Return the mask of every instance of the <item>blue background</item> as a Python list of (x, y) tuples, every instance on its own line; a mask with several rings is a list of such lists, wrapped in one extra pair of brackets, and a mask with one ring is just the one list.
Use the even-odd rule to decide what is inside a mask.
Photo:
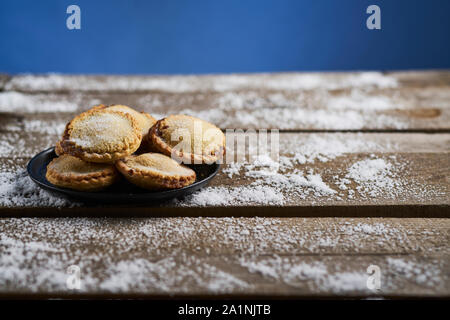
[[(256, 72), (306, 70), (348, 70), (450, 68), (450, 1), (362, 0), (282, 0), (278, 1), (236, 0), (99, 1), (87, 0), (54, 0), (48, 1), (0, 0), (0, 72), (16, 73), (23, 72), (37, 72), (146, 74)], [(381, 7), (382, 30), (367, 30), (366, 25), (366, 7), (374, 3)], [(66, 25), (66, 7), (75, 3), (81, 7), (81, 30), (67, 30)]]

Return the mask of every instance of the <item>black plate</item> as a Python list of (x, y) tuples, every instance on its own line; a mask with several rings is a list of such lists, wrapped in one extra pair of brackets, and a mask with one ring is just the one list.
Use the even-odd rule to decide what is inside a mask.
[(84, 201), (102, 203), (108, 202), (121, 203), (128, 203), (161, 202), (161, 201), (185, 196), (198, 190), (209, 183), (209, 182), (217, 173), (221, 165), (216, 163), (210, 165), (189, 165), (195, 171), (197, 176), (196, 182), (189, 186), (178, 189), (159, 191), (149, 191), (138, 187), (130, 183), (123, 178), (119, 182), (108, 188), (98, 192), (84, 192), (58, 187), (50, 183), (45, 177), (48, 163), (57, 156), (54, 151), (54, 146), (41, 152), (32, 158), (29, 162), (27, 168), (28, 173), (32, 180), (41, 187), (57, 193)]

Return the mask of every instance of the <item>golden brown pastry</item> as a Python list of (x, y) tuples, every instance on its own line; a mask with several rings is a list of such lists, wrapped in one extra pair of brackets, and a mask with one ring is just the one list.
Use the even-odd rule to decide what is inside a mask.
[(143, 135), (143, 140), (145, 139), (148, 133), (150, 128), (155, 124), (157, 120), (149, 114), (144, 112), (139, 112), (127, 106), (123, 105), (109, 105), (111, 106), (98, 105), (93, 108), (104, 109), (119, 111), (130, 114), (132, 116), (137, 120), (137, 122), (141, 129), (142, 137)]
[(172, 159), (162, 154), (156, 153), (147, 153), (139, 155), (133, 155), (120, 160), (116, 162), (116, 168), (132, 183), (143, 188), (152, 190), (181, 188), (189, 185), (195, 182), (196, 176), (195, 172), (191, 169), (178, 163)]
[(62, 156), (60, 155), (64, 154), (64, 152), (61, 146), (61, 142), (59, 140), (55, 145), (55, 152), (57, 156)]
[(185, 115), (171, 115), (156, 122), (150, 130), (148, 137), (153, 147), (164, 154), (188, 164), (205, 163), (212, 163), (222, 158), (225, 151), (225, 136), (221, 130), (212, 124), (203, 120), (193, 117)]
[(140, 145), (142, 137), (142, 129), (135, 118), (129, 114), (121, 111), (98, 108), (94, 108), (77, 116), (67, 124), (60, 145), (64, 153), (72, 155), (89, 162), (108, 163), (112, 163), (121, 158), (128, 156), (137, 150)]
[(113, 184), (119, 176), (114, 166), (110, 164), (89, 163), (70, 155), (65, 154), (56, 158), (55, 158), (48, 164), (47, 169), (46, 177), (49, 182), (57, 186), (82, 191), (97, 191), (105, 188)]

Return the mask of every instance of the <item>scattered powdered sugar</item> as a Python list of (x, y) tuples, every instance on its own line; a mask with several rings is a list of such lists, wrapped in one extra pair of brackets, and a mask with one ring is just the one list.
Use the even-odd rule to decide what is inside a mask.
[(52, 93), (25, 93), (13, 91), (2, 91), (0, 94), (0, 112), (11, 113), (46, 113), (61, 112), (65, 113), (74, 112), (79, 110), (87, 107), (95, 105), (100, 103), (100, 99), (94, 98), (87, 99), (82, 93), (75, 93), (68, 95), (64, 95)]
[(278, 188), (262, 185), (252, 185), (248, 186), (243, 186), (230, 188), (224, 187), (208, 187), (203, 189), (199, 192), (195, 193), (180, 201), (178, 199), (174, 202), (182, 206), (190, 206), (194, 205), (201, 206), (214, 206), (237, 205), (250, 205), (254, 204), (265, 205), (281, 205), (285, 202), (285, 198)]
[(360, 110), (339, 109), (311, 108), (290, 108), (274, 106), (248, 110), (238, 110), (234, 111), (233, 109), (223, 110), (219, 109), (195, 110), (188, 108), (180, 110), (181, 113), (201, 118), (213, 123), (219, 123), (221, 128), (248, 127), (258, 128), (260, 127), (284, 129), (286, 130), (302, 128), (307, 129), (348, 130), (354, 130), (370, 128), (373, 129), (384, 129), (388, 128), (397, 129), (404, 129), (408, 127), (408, 122), (404, 119), (384, 114), (377, 114), (372, 111), (364, 112)]
[(145, 76), (110, 76), (106, 77), (92, 76), (70, 76), (55, 74), (50, 74), (41, 76), (24, 74), (13, 77), (5, 86), (6, 90), (56, 91), (63, 90), (98, 91), (139, 91), (158, 90), (172, 92), (207, 91), (229, 91), (244, 88), (252, 89), (295, 90), (329, 89), (333, 90), (352, 87), (367, 87), (388, 88), (397, 87), (398, 83), (394, 77), (377, 72), (361, 72), (352, 74), (322, 73), (324, 74), (302, 73), (264, 74), (246, 75), (216, 75), (194, 76), (173, 76), (167, 77), (155, 76), (151, 77)]
[(382, 223), (375, 223), (371, 224), (361, 223), (355, 224), (347, 224), (343, 229), (344, 233), (348, 235), (352, 235), (356, 234), (363, 235), (361, 234), (374, 235), (381, 235), (387, 239), (391, 236), (399, 233), (398, 230)]
[(7, 159), (15, 159), (19, 158), (23, 160), (27, 160), (43, 150), (55, 145), (55, 142), (59, 140), (61, 136), (61, 132), (57, 135), (49, 134), (41, 134), (31, 131), (27, 132), (19, 130), (4, 133), (3, 132), (0, 141), (0, 158), (3, 158), (0, 164)]
[(394, 102), (390, 97), (384, 96), (368, 95), (362, 91), (357, 89), (353, 89), (349, 95), (345, 96), (331, 96), (327, 97), (327, 102), (326, 106), (330, 109), (339, 109), (343, 110), (348, 109), (367, 111), (374, 111), (393, 109), (397, 109), (402, 108), (402, 105)]
[[(396, 78), (376, 72), (349, 74), (295, 74), (207, 76), (145, 77), (104, 77), (48, 75), (44, 76), (24, 75), (12, 78), (7, 85), (7, 90), (77, 90), (84, 91), (107, 90), (165, 90), (177, 92), (196, 92), (196, 94), (175, 94), (181, 96), (186, 105), (193, 105), (193, 96), (208, 94), (197, 88), (221, 92), (214, 95), (217, 108), (197, 111), (186, 109), (188, 114), (193, 114), (224, 126), (239, 119), (239, 124), (247, 126), (254, 125), (260, 127), (270, 120), (275, 127), (290, 128), (293, 123), (329, 129), (347, 129), (364, 127), (368, 119), (374, 121), (373, 113), (389, 109), (395, 104), (388, 97), (371, 95), (370, 88), (393, 88), (397, 86)], [(322, 204), (350, 199), (356, 201), (368, 198), (392, 198), (404, 195), (407, 188), (399, 173), (406, 168), (401, 161), (386, 156), (370, 157), (355, 160), (351, 163), (345, 163), (346, 168), (322, 168), (320, 164), (348, 154), (372, 152), (395, 151), (395, 147), (388, 143), (380, 144), (358, 135), (349, 136), (336, 134), (324, 136), (311, 134), (301, 139), (289, 139), (281, 149), (290, 152), (275, 159), (264, 153), (251, 157), (248, 161), (229, 163), (222, 171), (228, 179), (224, 185), (205, 188), (199, 192), (175, 203), (182, 206), (219, 206), (252, 204), (267, 205), (289, 205), (304, 200)], [(13, 158), (30, 156), (39, 151), (32, 134), (24, 140), (19, 133), (22, 129), (27, 133), (41, 133), (39, 144), (53, 145), (65, 127), (63, 122), (35, 119), (27, 120), (22, 123), (7, 124), (6, 129), (10, 131), (0, 142), (0, 156)], [(0, 105), (14, 112), (16, 107), (29, 112), (74, 111), (77, 98), (85, 94), (80, 92), (73, 94), (75, 105), (66, 109), (65, 101), (59, 101), (62, 105), (52, 102), (58, 94), (29, 94), (13, 91), (0, 92)], [(395, 120), (383, 119), (384, 115), (376, 115), (376, 119), (384, 126)], [(328, 91), (343, 88), (353, 88), (349, 93), (333, 93)], [(164, 107), (164, 103), (150, 95), (150, 103)], [(260, 88), (285, 91), (281, 92), (261, 92)], [(418, 198), (417, 189), (410, 189), (409, 193)], [(246, 180), (238, 185), (232, 183), (234, 179)], [(315, 108), (315, 101), (327, 108)], [(76, 140), (78, 144), (87, 145), (86, 140)], [(56, 96), (44, 103), (42, 99), (49, 96)], [(4, 179), (11, 191), (11, 180)], [(234, 108), (234, 114), (229, 116), (230, 107)], [(311, 94), (311, 89), (317, 89), (317, 94)], [(22, 172), (10, 172), (20, 176)], [(400, 123), (393, 123), (394, 128)], [(21, 190), (16, 185), (14, 190)]]
[(36, 132), (44, 134), (62, 136), (63, 133), (66, 125), (65, 122), (57, 121), (49, 121), (35, 120), (32, 120), (24, 122), (24, 130), (28, 132)]
[[(378, 95), (367, 90), (371, 88), (388, 88), (396, 86), (396, 79), (376, 72), (345, 75), (304, 74), (207, 76), (201, 77), (194, 76), (156, 77), (101, 77), (52, 75), (44, 76), (25, 75), (14, 77), (8, 84), (7, 90), (18, 90), (0, 92), (0, 111), (41, 112), (73, 112), (101, 102), (83, 91), (101, 90), (124, 91), (154, 90), (174, 92), (174, 94), (149, 93), (137, 99), (134, 103), (159, 119), (169, 113), (184, 113), (218, 124), (223, 128), (246, 127), (290, 129), (302, 129), (354, 130), (367, 128), (374, 129), (403, 129), (408, 127), (409, 121), (397, 113), (383, 113), (383, 111), (410, 107), (409, 102), (394, 101), (388, 96)], [(47, 91), (68, 90), (70, 94), (44, 93), (23, 93), (19, 90), (29, 90)], [(333, 94), (328, 91), (342, 88), (353, 88), (350, 93)], [(261, 89), (276, 90), (285, 90), (280, 92), (261, 92)], [(187, 106), (197, 105), (195, 110)], [(306, 90), (317, 90), (312, 93)], [(199, 106), (198, 100), (203, 101)]]
[(410, 279), (414, 279), (419, 285), (426, 285), (431, 286), (438, 285), (442, 279), (440, 269), (432, 265), (428, 264), (419, 263), (409, 260), (398, 258), (393, 258), (389, 257), (387, 260), (388, 266), (398, 274)]
[(449, 251), (439, 247), (446, 229), (437, 227), (442, 221), (424, 220), (423, 232), (413, 231), (398, 219), (343, 219), (324, 218), (319, 225), (316, 220), (292, 218), (235, 218), (181, 217), (181, 218), (18, 218), (0, 219), (0, 286), (2, 293), (15, 292), (70, 293), (66, 286), (67, 268), (72, 265), (80, 266), (81, 290), (71, 292), (168, 294), (187, 293), (210, 294), (243, 292), (261, 294), (261, 283), (265, 283), (266, 292), (270, 295), (292, 286), (301, 292), (348, 294), (355, 292), (370, 292), (365, 285), (368, 277), (366, 269), (369, 264), (379, 265), (382, 271), (382, 290), (373, 294), (388, 294), (392, 291), (411, 294), (407, 289), (402, 289), (405, 283), (444, 292), (449, 280), (444, 263), (422, 257), (420, 261), (410, 255), (405, 257), (354, 255), (354, 253), (380, 252), (388, 248), (400, 254), (416, 251), (425, 252)]
[(77, 110), (78, 108), (76, 101), (64, 101), (64, 99), (60, 99), (53, 101), (46, 95), (41, 95), (35, 96), (13, 91), (6, 91), (4, 92), (0, 92), (0, 112), (72, 112)]
[[(434, 261), (422, 263), (413, 258), (405, 259), (401, 258), (383, 257), (375, 258), (373, 264), (378, 266), (382, 272), (380, 287), (377, 292), (368, 288), (367, 283), (370, 275), (366, 269), (369, 265), (360, 257), (353, 259), (346, 257), (338, 259), (326, 256), (319, 261), (309, 257), (299, 258), (274, 256), (269, 258), (253, 257), (241, 257), (239, 261), (242, 266), (247, 268), (249, 272), (258, 274), (271, 281), (275, 280), (288, 287), (301, 288), (314, 288), (319, 291), (338, 294), (365, 293), (384, 294), (403, 286), (399, 283), (404, 281), (428, 288), (438, 285), (445, 287), (442, 283), (446, 277), (442, 273), (443, 267)], [(351, 270), (347, 264), (352, 264), (358, 267)]]
[(301, 262), (297, 264), (293, 264), (291, 259), (284, 257), (275, 256), (274, 258), (258, 259), (258, 260), (253, 257), (241, 257), (239, 261), (241, 265), (247, 268), (252, 273), (258, 273), (266, 277), (267, 277), (282, 281), (286, 284), (293, 286), (296, 286), (296, 282), (309, 280), (325, 276), (328, 274), (326, 265), (319, 262), (315, 262), (311, 264), (305, 262)]
[(402, 190), (403, 184), (402, 180), (398, 178), (396, 180), (396, 174), (395, 169), (402, 165), (397, 163), (395, 167), (392, 163), (380, 158), (374, 159), (367, 159), (356, 162), (349, 168), (345, 178), (341, 180), (341, 185), (349, 182), (349, 179), (353, 179), (357, 184), (356, 190), (362, 195), (367, 195), (371, 197), (375, 197), (384, 193), (390, 193), (394, 196), (396, 196), (398, 192)]
[[(205, 106), (194, 109), (183, 107), (187, 105), (197, 105), (201, 99), (184, 103), (184, 97), (179, 101), (166, 101), (165, 104), (177, 104), (182, 107), (181, 112), (189, 115), (196, 116), (214, 123), (220, 123), (222, 128), (243, 127), (253, 127), (257, 128), (264, 127), (284, 129), (312, 128), (316, 129), (342, 130), (369, 128), (389, 128), (402, 129), (407, 127), (410, 122), (399, 114), (384, 112), (388, 110), (405, 109), (415, 106), (404, 99), (395, 99), (387, 95), (381, 95), (361, 89), (354, 89), (349, 93), (332, 94), (324, 88), (312, 94), (304, 91), (294, 92), (261, 93), (260, 91), (247, 91), (227, 92), (215, 95), (209, 100), (199, 103)], [(159, 100), (148, 96), (141, 102), (148, 108), (162, 110), (164, 104)]]
[[(184, 198), (175, 200), (166, 204), (178, 206), (198, 206), (297, 205), (303, 201), (318, 205), (352, 201), (367, 201), (367, 199), (394, 199), (398, 201), (413, 199), (420, 202), (440, 195), (444, 191), (422, 183), (417, 183), (410, 177), (407, 181), (403, 178), (408, 167), (408, 162), (393, 156), (376, 156), (372, 154), (362, 157), (351, 157), (340, 167), (331, 166), (321, 167), (321, 163), (327, 163), (345, 155), (375, 152), (379, 153), (395, 151), (399, 147), (387, 140), (380, 143), (357, 134), (308, 134), (295, 139), (283, 139), (280, 143), (280, 148), (290, 152), (277, 157), (266, 153), (251, 144), (248, 157), (241, 158), (238, 153), (237, 161), (226, 164), (222, 170), (223, 178), (221, 185), (203, 188), (198, 192)], [(71, 205), (71, 201), (47, 193), (32, 183), (22, 168), (14, 169), (7, 165), (2, 170), (0, 181), (1, 198), (0, 205), (24, 207), (41, 206), (59, 207)], [(30, 156), (44, 148), (34, 143), (20, 147), (15, 141), (20, 141), (19, 132), (10, 132), (6, 140), (0, 140), (0, 155), (4, 157), (19, 158)], [(27, 125), (31, 131), (39, 130), (40, 119)], [(56, 132), (63, 128), (60, 125), (47, 142), (50, 147), (57, 138)], [(27, 150), (29, 154), (25, 154), (16, 150)], [(240, 182), (234, 183), (237, 178)]]
[(381, 150), (380, 146), (375, 143), (356, 138), (352, 139), (343, 139), (338, 135), (330, 137), (313, 136), (295, 146), (291, 145), (287, 149), (294, 153), (290, 156), (281, 156), (277, 161), (268, 154), (250, 154), (250, 161), (241, 160), (230, 163), (222, 171), (231, 179), (236, 176), (241, 178), (246, 177), (250, 179), (246, 186), (232, 187), (208, 187), (182, 201), (180, 205), (198, 205), (202, 206), (211, 205), (219, 206), (224, 205), (241, 205), (246, 203), (257, 204), (285, 204), (287, 199), (285, 195), (293, 196), (303, 199), (330, 199), (333, 195), (337, 200), (342, 200), (337, 191), (324, 182), (322, 176), (310, 169), (306, 173), (297, 167), (298, 165), (313, 164), (317, 159), (321, 162), (326, 162), (344, 154), (361, 150)]
[(396, 79), (392, 77), (387, 75), (383, 75), (382, 73), (378, 72), (362, 72), (356, 77), (349, 78), (349, 87), (375, 86), (379, 88), (394, 88), (398, 86), (398, 83)]
[(279, 163), (272, 160), (268, 162), (268, 158), (265, 154), (263, 163), (260, 156), (252, 163), (234, 163), (227, 168), (222, 171), (231, 178), (235, 175), (242, 173), (244, 177), (252, 178), (247, 186), (225, 187), (207, 187), (196, 193), (187, 197), (181, 201), (177, 201), (176, 203), (183, 206), (213, 206), (236, 205), (250, 205), (254, 204), (265, 205), (281, 205), (286, 203), (285, 193), (291, 197), (296, 195), (303, 199), (311, 195), (315, 197), (322, 197), (332, 195), (337, 192), (329, 187), (322, 179), (321, 174), (314, 174), (311, 169), (306, 175), (301, 171), (296, 169), (292, 172), (285, 172), (288, 168), (287, 166), (279, 167)]
[(353, 164), (349, 169), (349, 174), (346, 176), (360, 182), (376, 181), (381, 180), (387, 176), (392, 168), (392, 164), (388, 163), (383, 159), (366, 159)]
[(38, 186), (30, 179), (27, 173), (23, 168), (15, 172), (0, 171), (0, 207), (70, 207), (79, 205), (79, 203), (70, 200), (57, 195), (54, 195)]
[[(300, 170), (294, 169), (295, 157), (289, 162), (289, 158), (285, 157), (279, 162), (272, 159), (266, 154), (253, 156), (253, 162), (243, 162), (238, 165), (234, 165), (230, 170), (224, 169), (224, 172), (231, 178), (238, 172), (243, 171), (244, 176), (253, 178), (251, 185), (267, 184), (278, 187), (279, 190), (288, 191), (288, 190), (295, 191), (297, 188), (302, 187), (313, 189), (320, 194), (324, 194), (326, 195), (335, 193), (335, 191), (328, 187), (323, 181), (321, 175), (313, 173), (312, 168), (306, 175)], [(292, 173), (287, 171), (293, 169)]]
[(309, 128), (336, 130), (343, 129), (360, 129), (364, 127), (366, 122), (362, 113), (349, 110), (344, 110), (336, 112), (332, 112), (322, 109), (313, 110), (303, 109), (296, 109), (294, 113), (292, 109), (278, 107), (266, 107), (249, 112), (245, 110), (236, 112), (236, 117), (244, 127), (251, 126), (257, 126), (258, 124), (272, 128), (287, 129), (294, 128), (298, 126)]
[[(344, 201), (359, 201), (366, 202), (370, 199), (405, 201), (424, 201), (443, 194), (446, 191), (418, 181), (407, 173), (411, 164), (403, 158), (382, 153), (397, 151), (401, 147), (388, 141), (376, 142), (360, 135), (331, 134), (333, 135), (307, 135), (298, 139), (288, 139), (280, 142), (280, 150), (289, 150), (289, 154), (280, 155), (279, 159), (254, 145), (249, 145), (247, 157), (243, 157), (238, 151), (234, 162), (227, 163), (222, 170), (226, 178), (223, 185), (205, 188), (196, 193), (177, 202), (180, 206), (220, 206), (252, 204), (268, 205), (281, 204), (286, 205), (297, 204), (301, 201), (307, 201), (314, 204), (338, 203)], [(345, 162), (336, 161), (339, 166), (329, 165), (324, 168), (320, 163), (329, 163), (340, 156)], [(350, 154), (360, 154), (354, 157)]]
[(367, 292), (371, 291), (367, 287), (368, 274), (364, 272), (339, 272), (341, 273), (332, 274), (331, 276), (318, 279), (319, 284), (322, 288), (324, 290), (330, 291), (334, 293), (351, 292), (359, 291)]
[(336, 192), (335, 190), (331, 189), (328, 185), (323, 182), (321, 175), (317, 174), (309, 174), (304, 177), (300, 174), (289, 175), (289, 181), (293, 183), (294, 186), (301, 186), (314, 189), (314, 194), (319, 196), (335, 194)]
[[(72, 218), (50, 219), (0, 219), (0, 286), (2, 292), (66, 292), (67, 267), (73, 264), (80, 265), (82, 277), (81, 292), (202, 293), (206, 294), (247, 292), (260, 294), (261, 287), (257, 287), (246, 272), (266, 279), (271, 294), (281, 286), (313, 289), (317, 292), (333, 292), (339, 294), (367, 291), (367, 256), (354, 257), (353, 253), (371, 253), (393, 247), (402, 255), (414, 250), (424, 252), (448, 249), (436, 247), (442, 242), (442, 230), (431, 224), (420, 236), (384, 220), (326, 220), (330, 223), (316, 224), (307, 219), (300, 220), (265, 218), (201, 218), (112, 219)], [(405, 183), (399, 174), (408, 164), (394, 157), (370, 155), (352, 159), (342, 168), (332, 168), (333, 179), (329, 178), (331, 172), (320, 168), (321, 164), (350, 153), (380, 152), (396, 147), (378, 144), (358, 137), (323, 137), (312, 135), (305, 140), (297, 141), (283, 149), (293, 152), (274, 160), (267, 154), (257, 155), (248, 161), (231, 163), (222, 171), (231, 184), (209, 187), (175, 203), (182, 206), (275, 205), (287, 204), (294, 197), (324, 202), (355, 198), (356, 194), (364, 198), (400, 197), (409, 191), (417, 200), (428, 195)], [(199, 89), (224, 91), (242, 87), (288, 90), (334, 89), (370, 86), (378, 88), (397, 87), (396, 79), (379, 73), (362, 73), (346, 77), (328, 78), (307, 74), (288, 74), (258, 79), (251, 76), (223, 76), (163, 78), (121, 77), (99, 80), (93, 77), (52, 75), (39, 77), (23, 76), (13, 78), (8, 87), (19, 90), (163, 90), (177, 92)], [(227, 93), (219, 103), (223, 108), (205, 111), (200, 116), (218, 123), (226, 119), (242, 118), (244, 124), (259, 124), (270, 118), (273, 124), (286, 123), (286, 129), (293, 124), (316, 125), (329, 129), (364, 127), (373, 113), (361, 114), (362, 110), (377, 112), (391, 108), (393, 102), (382, 97), (363, 98), (361, 91), (354, 91), (351, 96), (331, 99), (328, 106), (334, 112), (297, 108), (303, 100), (301, 94), (294, 101), (282, 94), (271, 94), (267, 100), (251, 94)], [(448, 273), (441, 261), (419, 261), (408, 256), (399, 258), (372, 257), (383, 273), (382, 294), (408, 283), (448, 293)], [(28, 178), (23, 168), (16, 170), (0, 168), (0, 207), (65, 207), (79, 204), (53, 195), (38, 187)], [(70, 112), (78, 109), (75, 102), (50, 103), (37, 94), (34, 98), (18, 92), (0, 92), (0, 112)], [(60, 135), (64, 123), (49, 129), (43, 121), (24, 121), (26, 131)], [(381, 125), (403, 127), (403, 123), (391, 117), (376, 116)], [(11, 142), (0, 140), (0, 156), (9, 155), (15, 147)], [(231, 104), (238, 106), (235, 118), (228, 117), (227, 108)], [(249, 183), (239, 186), (232, 186), (233, 179), (246, 179)], [(266, 105), (267, 101), (277, 107)]]
[[(99, 289), (111, 292), (126, 292), (132, 290), (136, 292), (146, 292), (149, 287), (155, 287), (162, 292), (170, 293), (174, 287), (179, 287), (178, 292), (183, 292), (190, 293), (190, 287), (185, 283), (192, 283), (197, 286), (207, 288), (210, 292), (219, 293), (224, 293), (238, 289), (246, 288), (248, 284), (232, 275), (202, 261), (197, 258), (190, 256), (184, 256), (184, 263), (180, 266), (175, 257), (171, 256), (154, 262), (141, 258), (132, 260), (124, 260), (110, 266), (106, 271), (109, 276), (99, 284)], [(206, 277), (195, 277), (199, 273), (204, 274)]]
[(338, 175), (334, 176), (335, 182), (341, 192), (339, 193), (341, 197), (357, 201), (356, 194), (358, 194), (360, 202), (366, 199), (387, 199), (394, 200), (398, 203), (405, 201), (411, 202), (411, 200), (419, 202), (430, 201), (428, 200), (446, 195), (445, 187), (435, 186), (417, 179), (412, 176), (408, 172), (411, 162), (393, 155), (390, 156), (378, 157), (372, 154), (369, 157), (355, 162), (347, 168), (347, 172), (339, 177)]
[[(0, 154), (1, 156), (5, 156), (14, 152), (16, 148), (15, 144), (10, 143), (9, 141), (5, 140), (1, 139), (3, 140), (0, 140)], [(17, 137), (17, 135), (15, 135), (12, 137)]]
[(61, 136), (64, 131), (66, 123), (65, 121), (57, 120), (26, 119), (28, 120), (22, 122), (16, 123), (13, 122), (5, 124), (1, 129), (11, 132), (24, 132), (31, 133), (29, 132), (45, 135)]
[(280, 157), (282, 161), (292, 161), (300, 164), (313, 163), (317, 160), (321, 162), (327, 162), (345, 154), (356, 153), (395, 151), (398, 147), (397, 145), (389, 141), (383, 141), (383, 143), (378, 143), (368, 139), (368, 137), (360, 133), (349, 135), (336, 133), (336, 134), (317, 135), (311, 134), (302, 139), (290, 139), (286, 141), (286, 145), (282, 145), (283, 148), (290, 151), (293, 155), (293, 159)]

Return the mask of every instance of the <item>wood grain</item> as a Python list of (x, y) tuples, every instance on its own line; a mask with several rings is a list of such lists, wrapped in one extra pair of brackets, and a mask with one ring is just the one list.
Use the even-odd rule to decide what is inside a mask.
[(218, 91), (232, 91), (242, 89), (285, 89), (289, 90), (306, 89), (329, 89), (336, 90), (348, 88), (366, 88), (377, 87), (381, 88), (398, 87), (407, 87), (448, 86), (450, 82), (449, 70), (440, 70), (428, 71), (375, 72), (332, 72), (310, 73), (305, 72), (243, 74), (213, 75), (168, 76), (141, 76), (59, 75), (55, 74), (45, 75), (16, 75), (9, 82), (5, 89), (12, 91), (31, 92), (63, 92), (78, 91), (97, 92), (101, 91), (142, 92), (156, 91), (175, 92)]
[[(208, 76), (184, 77), (130, 77), (58, 76), (57, 81), (50, 77), (27, 76), (25, 84), (21, 76), (13, 77), (0, 97), (0, 109), (11, 113), (11, 117), (22, 117), (21, 113), (34, 113), (35, 109), (41, 112), (68, 112), (67, 119), (97, 103), (112, 104), (125, 104), (150, 113), (159, 119), (169, 114), (184, 113), (194, 115), (220, 125), (222, 129), (231, 128), (277, 128), (282, 130), (311, 131), (361, 130), (368, 131), (448, 131), (450, 120), (450, 83), (447, 72), (425, 72), (421, 73), (391, 73), (387, 79), (364, 83), (364, 73), (342, 74), (296, 74)], [(23, 105), (31, 105), (37, 108), (27, 110)], [(299, 81), (298, 87), (292, 85), (292, 81)], [(93, 91), (88, 88), (99, 88)]]
[[(449, 219), (382, 219), (364, 218), (350, 219), (328, 218), (310, 219), (292, 218), (172, 218), (150, 219), (45, 219), (0, 219), (0, 231), (3, 236), (0, 252), (7, 253), (21, 247), (41, 258), (37, 259), (18, 252), (4, 263), (0, 268), (18, 267), (27, 277), (17, 273), (15, 281), (5, 282), (6, 273), (0, 273), (0, 296), (81, 297), (188, 297), (349, 297), (356, 296), (393, 297), (448, 297), (450, 290), (450, 252), (448, 247), (450, 224)], [(80, 265), (83, 284), (81, 291), (70, 291), (65, 286), (65, 269), (72, 264)], [(378, 265), (381, 271), (381, 289), (373, 291), (366, 288), (367, 268), (371, 265)], [(117, 287), (110, 281), (118, 276), (122, 280)], [(44, 270), (55, 276), (46, 278)]]
[[(185, 76), (122, 76), (0, 75), (0, 183), (0, 298), (73, 297), (143, 297), (148, 298), (191, 297), (342, 298), (355, 297), (450, 298), (450, 292), (450, 132), (450, 70), (370, 73), (297, 73)], [(159, 118), (172, 113), (188, 113), (218, 124), (223, 129), (280, 129), (280, 157), (293, 161), (297, 152), (312, 161), (296, 162), (277, 177), (284, 178), (295, 172), (319, 174), (325, 184), (337, 192), (332, 195), (317, 195), (300, 186), (295, 190), (280, 186), (277, 194), (285, 200), (282, 204), (268, 204), (252, 197), (236, 202), (238, 196), (220, 205), (201, 205), (191, 199), (152, 205), (136, 205), (80, 204), (50, 196), (28, 180), (24, 171), (27, 162), (34, 154), (54, 144), (67, 122), (76, 114), (98, 103), (112, 104), (123, 103), (146, 111)], [(369, 195), (356, 180), (340, 190), (340, 183), (354, 163), (380, 159), (391, 165), (390, 177), (400, 184)], [(230, 164), (226, 164), (210, 185), (215, 189), (240, 191), (258, 181), (244, 166), (231, 176)], [(66, 289), (67, 267), (74, 264), (81, 267), (82, 291)], [(371, 265), (379, 266), (381, 271), (381, 291), (367, 289), (367, 267)], [(242, 159), (240, 150), (235, 159)]]
[[(187, 216), (234, 216), (238, 215), (249, 216), (255, 215), (270, 216), (373, 216), (448, 217), (450, 213), (449, 182), (450, 152), (450, 134), (363, 134), (349, 133), (345, 134), (281, 133), (279, 138), (280, 148), (280, 157), (293, 160), (297, 151), (305, 152), (304, 146), (327, 142), (322, 148), (326, 149), (337, 143), (353, 147), (339, 155), (329, 154), (326, 162), (318, 156), (313, 156), (313, 163), (296, 163), (284, 171), (279, 171), (277, 178), (288, 178), (297, 171), (304, 177), (309, 173), (318, 174), (326, 185), (334, 190), (334, 194), (316, 194), (314, 188), (298, 186), (294, 188), (284, 185), (268, 184), (284, 200), (279, 203), (264, 203), (265, 199), (251, 197), (246, 200), (239, 200), (239, 196), (229, 198), (228, 202), (216, 204), (199, 202), (195, 196), (184, 199), (158, 204), (124, 206), (110, 205), (106, 204), (102, 206), (85, 204), (80, 207), (60, 209), (60, 205), (28, 205), (24, 201), (12, 206), (4, 206), (0, 208), (2, 215), (106, 215), (138, 215), (163, 216), (168, 215)], [(8, 132), (3, 135), (3, 153), (0, 159), (0, 168), (7, 172), (16, 172), (20, 168), (24, 168), (29, 158), (40, 151), (52, 145), (59, 136), (46, 134), (40, 135), (32, 131), (24, 133), (20, 132)], [(356, 181), (350, 182), (345, 190), (340, 189), (341, 180), (348, 174), (350, 166), (361, 161), (381, 159), (391, 166), (389, 177), (399, 186), (373, 187), (378, 190), (375, 195), (358, 189), (361, 185)], [(250, 176), (244, 167), (230, 176), (230, 164), (224, 164), (219, 174), (210, 184), (216, 194), (227, 196), (228, 192), (246, 192), (258, 192), (257, 186), (253, 191), (252, 184), (267, 185), (263, 178)], [(235, 162), (241, 158), (242, 153), (238, 152), (234, 158)], [(236, 133), (229, 136), (236, 138), (243, 135)], [(317, 151), (327, 157), (327, 150)]]

